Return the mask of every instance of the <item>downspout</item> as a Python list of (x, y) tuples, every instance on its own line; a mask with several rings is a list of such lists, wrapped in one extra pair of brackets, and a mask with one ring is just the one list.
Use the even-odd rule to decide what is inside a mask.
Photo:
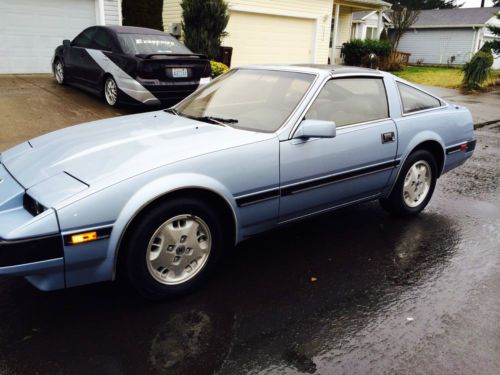
[(335, 14), (334, 29), (333, 33), (334, 33), (333, 37), (332, 48), (332, 53), (331, 60), (333, 63), (337, 63), (336, 55), (338, 36), (338, 32), (340, 16), (340, 4), (335, 4), (335, 2), (334, 1), (335, 9)]

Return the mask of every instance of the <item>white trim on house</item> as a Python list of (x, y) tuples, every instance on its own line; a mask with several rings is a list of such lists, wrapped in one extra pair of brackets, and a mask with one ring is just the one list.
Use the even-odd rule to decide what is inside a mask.
[[(96, 24), (99, 25), (105, 25), (105, 15), (104, 4), (104, 0), (96, 0)], [(122, 0), (118, 1), (121, 2), (121, 1)]]

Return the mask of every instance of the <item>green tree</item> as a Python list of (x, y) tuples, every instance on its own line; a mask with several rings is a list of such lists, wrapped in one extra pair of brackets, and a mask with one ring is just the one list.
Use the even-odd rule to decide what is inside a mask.
[(139, 1), (135, 0), (123, 0), (122, 5), (123, 25), (128, 26), (135, 26), (151, 28), (163, 31), (163, 22), (162, 18), (163, 6), (163, 0), (143, 0)]
[(464, 4), (457, 3), (457, 0), (385, 0), (394, 5), (398, 4), (403, 7), (410, 9), (416, 10), (439, 9), (450, 9), (460, 7)]
[[(488, 43), (488, 46), (492, 49), (493, 49), (496, 54), (500, 54), (500, 40), (498, 39)], [(492, 33), (500, 38), (500, 27), (496, 26), (489, 26), (489, 28)], [(498, 12), (496, 17), (500, 20), (500, 12)], [(500, 1), (497, 3), (500, 4)]]
[(217, 58), (221, 44), (221, 39), (226, 35), (225, 30), (229, 20), (228, 8), (227, 3), (223, 0), (182, 0), (181, 4), (182, 12), (182, 26), (184, 37), (184, 44), (194, 52), (205, 54), (211, 59)]

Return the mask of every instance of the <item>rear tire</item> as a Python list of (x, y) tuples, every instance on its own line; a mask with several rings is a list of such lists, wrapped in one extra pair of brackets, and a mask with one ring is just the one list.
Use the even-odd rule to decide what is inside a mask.
[(122, 267), (130, 284), (139, 294), (148, 299), (157, 300), (191, 292), (201, 285), (215, 268), (216, 264), (229, 244), (229, 238), (224, 232), (224, 222), (210, 205), (192, 198), (181, 198), (163, 202), (155, 206), (143, 216), (137, 224), (131, 229), (132, 233), (127, 242), (125, 257)]
[(397, 216), (410, 216), (419, 214), (428, 204), (434, 191), (437, 179), (437, 165), (434, 157), (428, 150), (417, 150), (409, 156), (402, 167), (396, 183), (389, 197), (380, 200), (381, 206), (390, 213)]
[(65, 70), (64, 63), (58, 58), (54, 61), (53, 66), (54, 76), (56, 80), (56, 82), (60, 85), (64, 85), (65, 83)]

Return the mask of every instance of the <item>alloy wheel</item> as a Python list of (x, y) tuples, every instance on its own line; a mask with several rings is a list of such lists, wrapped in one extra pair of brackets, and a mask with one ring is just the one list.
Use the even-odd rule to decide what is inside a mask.
[(212, 242), (210, 230), (207, 224), (199, 217), (187, 214), (182, 215), (178, 215), (166, 221), (154, 232), (149, 242), (146, 254), (147, 267), (150, 274), (156, 281), (166, 285), (175, 285), (183, 283), (195, 277), (203, 268), (207, 262), (211, 250)]

